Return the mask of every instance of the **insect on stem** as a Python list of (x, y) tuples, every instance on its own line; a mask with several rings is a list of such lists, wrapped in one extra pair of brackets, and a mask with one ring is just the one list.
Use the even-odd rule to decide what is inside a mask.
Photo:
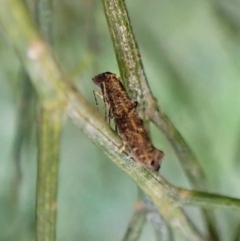
[[(139, 116), (137, 110), (137, 102), (132, 100), (129, 96), (127, 92), (121, 82), (118, 76), (114, 74), (109, 72), (105, 72), (94, 77), (93, 81), (97, 86), (101, 88), (102, 94), (102, 98), (104, 102), (105, 106), (109, 111), (109, 116), (113, 116), (115, 124), (118, 130), (119, 134), (122, 139), (123, 144), (120, 148), (121, 151), (126, 146), (129, 148), (131, 157), (140, 165), (151, 170), (158, 171), (160, 167), (164, 153), (160, 150), (154, 147), (145, 128), (142, 120)], [(106, 108), (105, 110), (105, 119), (106, 117)], [(100, 94), (96, 94), (100, 96)]]

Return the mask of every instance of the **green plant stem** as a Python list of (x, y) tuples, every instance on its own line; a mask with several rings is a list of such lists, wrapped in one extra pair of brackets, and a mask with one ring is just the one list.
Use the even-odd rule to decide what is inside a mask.
[(209, 209), (215, 208), (219, 208), (224, 209), (222, 208), (236, 210), (240, 211), (240, 200), (216, 194), (210, 194), (203, 192), (193, 191), (182, 189), (178, 189), (179, 198), (179, 202), (183, 205), (195, 205), (206, 208), (211, 208)]
[(156, 207), (146, 195), (145, 196), (143, 199), (143, 203), (144, 207), (147, 211), (147, 218), (151, 223), (154, 229), (157, 241), (171, 241), (175, 240), (173, 238), (172, 231), (169, 226), (159, 212)]
[(37, 197), (36, 201), (37, 205), (36, 214), (36, 240), (39, 241), (46, 241), (44, 240), (52, 241), (56, 240), (56, 227), (57, 207), (58, 169), (59, 163), (60, 143), (62, 127), (62, 118), (64, 113), (64, 109), (60, 106), (58, 101), (42, 101), (42, 108), (40, 116), (39, 131), (39, 143), (38, 164), (37, 187)]
[[(38, 146), (39, 150), (38, 155), (38, 166), (37, 185), (36, 208), (36, 241), (55, 241), (56, 239), (57, 202), (58, 178), (59, 158), (61, 139), (62, 126), (65, 109), (61, 102), (61, 99), (58, 98), (51, 100), (52, 95), (46, 96), (40, 100), (41, 110), (39, 116), (38, 135), (39, 139)], [(35, 14), (34, 16), (42, 34), (49, 44), (53, 42), (52, 31), (52, 0), (35, 0)]]
[(33, 106), (34, 108), (35, 98), (36, 98), (35, 93), (28, 75), (27, 74), (24, 69), (21, 69), (19, 76), (19, 86), (20, 92), (18, 108), (17, 119), (17, 123), (16, 134), (14, 140), (12, 153), (13, 155), (12, 157), (16, 167), (17, 174), (16, 179), (17, 177), (16, 182), (19, 184), (21, 181), (22, 176), (21, 163), (21, 153), (23, 149), (24, 144), (28, 142), (30, 137), (29, 134), (30, 132), (31, 134), (34, 113)]
[(144, 97), (146, 94), (148, 97), (150, 89), (146, 80), (146, 76), (143, 67), (139, 50), (134, 36), (132, 30), (128, 15), (124, 1), (120, 0), (102, 0), (106, 17), (114, 48), (122, 80), (128, 91), (133, 99), (137, 99), (138, 103), (138, 109), (143, 119), (148, 120), (147, 111), (149, 104)]
[(12, 156), (12, 161), (14, 164), (15, 169), (15, 173), (11, 191), (12, 197), (11, 201), (17, 203), (19, 200), (21, 188), (22, 180), (22, 156), (25, 146), (29, 151), (29, 143), (31, 138), (31, 134), (33, 129), (34, 109), (35, 102), (36, 98), (35, 92), (27, 74), (25, 70), (21, 69), (19, 74), (17, 78), (18, 78), (19, 84), (18, 82), (19, 92), (18, 90), (19, 95), (17, 98), (17, 115), (16, 128), (14, 136), (13, 144), (11, 152)]
[(140, 237), (143, 229), (143, 227), (146, 221), (146, 216), (144, 210), (140, 209), (141, 210), (135, 210), (133, 215), (128, 226), (127, 232), (126, 233), (123, 239), (123, 241), (135, 241), (139, 240)]
[(53, 14), (53, 1), (51, 0), (35, 0), (34, 17), (35, 15), (36, 21), (41, 30), (42, 35), (43, 35), (45, 40), (50, 44), (52, 44), (53, 40), (53, 30), (52, 32), (53, 26), (53, 22), (52, 18)]
[[(132, 29), (126, 6), (124, 0), (102, 0), (109, 29), (113, 43), (120, 71), (122, 78), (132, 97), (137, 100), (140, 114), (143, 119), (146, 120), (150, 119), (165, 135), (168, 140), (171, 144), (191, 185), (195, 188), (202, 190), (206, 190), (207, 184), (207, 180), (198, 160), (189, 147), (184, 139), (158, 104), (149, 87), (147, 79), (144, 71), (140, 53)], [(214, 216), (203, 209), (203, 215), (208, 226), (209, 232), (216, 240), (217, 234)]]

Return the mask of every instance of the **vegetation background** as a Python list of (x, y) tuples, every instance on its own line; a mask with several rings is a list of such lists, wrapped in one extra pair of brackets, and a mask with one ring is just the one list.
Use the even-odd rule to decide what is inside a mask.
[[(224, 195), (240, 197), (239, 181), (240, 161), (240, 126), (240, 34), (239, 1), (193, 1), (189, 0), (177, 1), (131, 1), (126, 2), (135, 35), (141, 52), (141, 56), (150, 85), (161, 106), (186, 140), (201, 162), (202, 167), (208, 178), (212, 191)], [(64, 127), (62, 146), (58, 197), (59, 203), (57, 236), (59, 241), (92, 240), (106, 241), (122, 239), (134, 210), (134, 205), (137, 199), (137, 189), (135, 183), (102, 154), (68, 119)], [(24, 241), (33, 240), (34, 230), (35, 183), (36, 177), (36, 130), (37, 120), (34, 114), (24, 117), (29, 125), (24, 144), (21, 150), (21, 160), (16, 160), (13, 153), (16, 142), (16, 130), (19, 119), (18, 112), (21, 88), (19, 81), (21, 66), (4, 36), (0, 34), (0, 190), (0, 240), (7, 241), (17, 240)], [(65, 73), (73, 79), (80, 90), (91, 103), (95, 105), (92, 90), (96, 88), (90, 79), (97, 74), (106, 71), (119, 73), (101, 1), (87, 0), (75, 1), (58, 0), (54, 5), (54, 49), (56, 57)], [(174, 185), (186, 188), (190, 186), (169, 144), (160, 131), (152, 127), (151, 131), (154, 144), (166, 153), (160, 172), (162, 176)], [(216, 210), (216, 215), (222, 240), (230, 240), (233, 231), (240, 222), (239, 214), (232, 211)], [(188, 207), (184, 209), (200, 230), (205, 231), (197, 207)], [(146, 224), (141, 240), (156, 240), (151, 226)], [(17, 174), (16, 163), (20, 163), (21, 177)]]

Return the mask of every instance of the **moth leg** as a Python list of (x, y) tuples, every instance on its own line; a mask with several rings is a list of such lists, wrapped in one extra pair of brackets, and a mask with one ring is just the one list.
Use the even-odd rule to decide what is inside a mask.
[(97, 105), (97, 111), (98, 109), (98, 102), (96, 96), (98, 96), (102, 99), (104, 99), (102, 95), (95, 90), (93, 90), (93, 93), (96, 105)]
[(107, 123), (108, 121), (109, 126), (110, 125), (110, 121), (111, 117), (112, 114), (110, 113), (112, 113), (111, 110), (109, 103), (105, 100), (104, 101), (104, 111), (105, 109), (104, 118)]
[(117, 123), (113, 123), (115, 124), (115, 132), (118, 133), (118, 128), (116, 124)]
[(114, 130), (117, 134), (118, 132), (119, 137), (120, 135), (120, 133), (118, 131), (118, 127), (114, 118)]
[[(98, 110), (98, 102), (96, 96), (101, 97), (99, 98), (103, 99), (104, 105), (104, 112), (105, 120), (107, 123), (107, 119), (109, 118), (109, 115), (111, 119), (112, 118), (112, 114), (109, 103), (108, 102), (104, 95), (104, 92), (102, 96), (99, 92), (98, 92), (95, 90), (93, 90), (93, 92), (95, 100), (97, 107)], [(108, 121), (110, 125), (110, 118)], [(107, 113), (108, 111), (108, 115)]]
[(103, 98), (105, 110), (105, 118), (104, 118), (107, 123), (107, 119), (108, 117), (108, 121), (110, 125), (110, 119), (109, 117), (111, 112), (111, 108), (107, 98), (106, 91), (106, 87), (104, 83), (102, 83), (101, 86), (102, 91), (103, 95)]
[(110, 123), (112, 118), (113, 118), (112, 110), (111, 109), (109, 103), (108, 106), (108, 117), (109, 127), (111, 123)]

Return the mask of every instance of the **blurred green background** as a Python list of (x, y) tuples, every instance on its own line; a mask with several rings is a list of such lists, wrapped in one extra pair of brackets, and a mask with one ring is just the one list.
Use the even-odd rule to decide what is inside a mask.
[[(126, 2), (149, 83), (159, 103), (196, 154), (207, 177), (212, 191), (217, 193), (236, 197), (240, 197), (239, 181), (240, 161), (240, 46), (240, 2), (232, 0), (225, 3), (221, 1), (195, 1), (187, 0), (159, 1), (155, 0), (148, 2), (141, 0), (133, 1)], [(137, 197), (136, 184), (106, 157), (67, 119), (63, 133), (59, 184), (58, 241), (93, 240), (103, 241), (121, 240), (131, 217)], [(32, 115), (31, 123), (33, 128), (29, 128), (21, 153), (20, 165), (22, 174), (21, 178), (17, 175), (16, 162), (13, 158), (13, 150), (16, 134), (20, 101), (20, 78), (21, 66), (3, 34), (0, 37), (0, 163), (0, 240), (7, 241), (17, 240), (22, 241), (34, 240), (34, 219), (36, 164), (36, 134), (37, 118)], [(95, 87), (90, 79), (97, 74), (106, 71), (119, 73), (101, 2), (88, 0), (59, 0), (54, 3), (54, 50), (56, 57), (65, 73), (75, 82), (79, 89), (95, 107), (92, 91)], [(152, 135), (155, 145), (166, 153), (160, 172), (162, 176), (178, 187), (191, 188), (171, 147), (161, 132), (152, 127)], [(222, 240), (229, 240), (240, 219), (238, 213), (217, 209), (216, 214)], [(197, 207), (186, 207), (186, 212), (201, 231), (205, 231)], [(141, 240), (155, 240), (152, 225), (146, 224)]]

